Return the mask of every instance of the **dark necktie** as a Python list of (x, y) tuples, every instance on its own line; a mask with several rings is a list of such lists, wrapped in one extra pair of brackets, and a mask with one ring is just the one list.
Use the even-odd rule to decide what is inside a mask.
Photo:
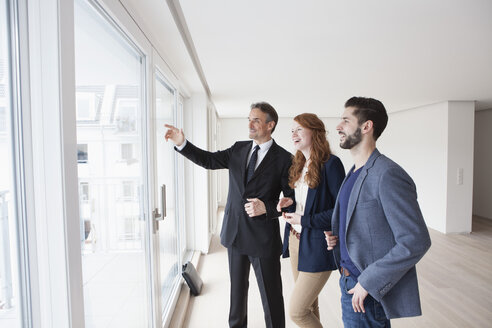
[(258, 155), (259, 145), (256, 145), (250, 159), (247, 169), (247, 174), (246, 183), (248, 183), (252, 177), (254, 173), (256, 165)]

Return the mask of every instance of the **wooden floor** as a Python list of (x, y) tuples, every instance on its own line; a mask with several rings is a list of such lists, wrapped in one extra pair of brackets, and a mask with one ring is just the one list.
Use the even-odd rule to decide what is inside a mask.
[[(460, 327), (487, 328), (492, 327), (492, 220), (474, 217), (473, 222), (473, 233), (464, 235), (447, 235), (431, 230), (432, 247), (417, 266), (422, 304), (423, 316), (414, 318), (392, 320), (392, 328), (420, 327)], [(227, 320), (229, 304), (229, 282), (226, 250), (220, 244), (218, 238), (214, 236), (209, 254), (202, 257), (198, 268), (204, 282), (203, 294), (197, 297), (192, 297), (184, 327), (196, 328), (211, 327), (227, 327)], [(342, 327), (340, 304), (340, 294), (338, 283), (339, 274), (334, 272), (321, 292), (319, 302), (323, 327)], [(265, 327), (261, 303), (255, 277), (252, 272), (250, 280), (248, 311), (248, 327)], [(288, 259), (282, 259), (282, 275), (285, 301), (287, 310), (293, 287), (293, 280)], [(287, 316), (287, 327), (296, 327)]]

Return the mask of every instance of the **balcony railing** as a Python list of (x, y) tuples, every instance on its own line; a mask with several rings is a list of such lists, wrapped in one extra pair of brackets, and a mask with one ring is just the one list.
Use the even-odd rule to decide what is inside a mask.
[[(141, 207), (137, 189), (138, 181), (126, 178), (119, 181), (116, 179), (107, 179), (110, 180), (85, 178), (80, 180), (85, 186), (79, 189), (79, 200), (82, 248), (84, 252), (95, 252), (138, 251), (143, 249), (143, 222), (141, 216)], [(130, 193), (125, 184), (129, 180), (135, 183), (133, 188)]]

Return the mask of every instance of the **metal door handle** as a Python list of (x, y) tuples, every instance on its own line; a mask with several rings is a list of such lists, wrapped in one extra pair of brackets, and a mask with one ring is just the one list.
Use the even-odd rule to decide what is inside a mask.
[(163, 212), (162, 219), (163, 219), (167, 216), (166, 205), (166, 186), (164, 183), (161, 187), (161, 198), (162, 214)]
[(161, 215), (158, 208), (155, 208), (152, 213), (153, 217), (153, 232), (156, 233), (159, 229), (159, 225), (157, 221), (160, 221), (165, 219), (166, 215), (166, 187), (164, 183), (161, 187), (161, 202), (162, 210), (163, 214)]

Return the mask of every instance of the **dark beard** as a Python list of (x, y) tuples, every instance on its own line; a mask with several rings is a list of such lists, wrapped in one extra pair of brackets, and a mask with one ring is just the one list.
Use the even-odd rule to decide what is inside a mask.
[(352, 134), (350, 135), (346, 135), (345, 141), (340, 143), (340, 147), (344, 149), (350, 149), (352, 148), (361, 142), (362, 138), (361, 128), (359, 126), (356, 131)]

